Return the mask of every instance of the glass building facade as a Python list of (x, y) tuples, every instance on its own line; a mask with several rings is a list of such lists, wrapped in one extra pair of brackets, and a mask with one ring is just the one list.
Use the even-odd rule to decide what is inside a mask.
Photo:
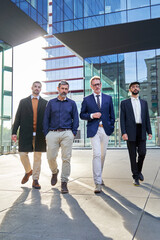
[(59, 33), (68, 32), (87, 29), (100, 27), (118, 24), (122, 24), (130, 22), (139, 21), (148, 19), (159, 18), (160, 16), (160, 0), (97, 0), (53, 0), (53, 10), (54, 8), (52, 23), (53, 21), (53, 33)]
[(13, 63), (12, 58), (13, 60), (13, 52), (12, 47), (8, 45), (1, 41), (0, 42), (0, 104), (1, 108), (0, 117), (0, 145), (1, 147), (0, 152), (2, 153), (5, 151), (10, 151), (11, 141), (11, 132), (12, 112), (12, 102), (13, 78)]
[[(125, 99), (129, 97), (128, 90), (129, 83), (133, 81), (139, 81), (141, 85), (140, 97), (144, 99), (148, 102), (150, 116), (152, 125), (153, 137), (152, 141), (147, 141), (147, 146), (160, 146), (159, 134), (160, 96), (160, 49), (154, 48), (156, 49), (146, 49), (142, 51), (131, 51), (116, 53), (113, 51), (110, 55), (102, 54), (99, 56), (84, 58), (84, 94), (85, 96), (92, 93), (89, 84), (90, 78), (94, 75), (99, 75), (102, 80), (102, 90), (103, 92), (112, 96), (113, 100), (116, 118), (115, 130), (110, 139), (109, 146), (114, 147), (120, 146), (125, 146), (125, 142), (121, 140), (121, 137), (119, 121), (119, 108), (121, 100)], [(84, 30), (118, 25), (120, 27), (128, 23), (139, 22), (153, 19), (160, 18), (160, 0), (97, 0), (53, 0), (53, 18), (52, 16), (53, 34), (58, 37), (63, 33), (63, 36), (69, 32), (74, 32), (78, 31), (80, 33)], [(86, 137), (86, 122), (84, 122), (84, 127), (81, 133), (82, 141), (85, 146), (90, 146), (90, 141)], [(150, 36), (143, 36), (145, 38)]]
[(48, 0), (11, 0), (12, 2), (16, 4), (17, 8), (18, 7), (30, 17), (39, 25), (46, 31), (47, 31), (48, 23)]

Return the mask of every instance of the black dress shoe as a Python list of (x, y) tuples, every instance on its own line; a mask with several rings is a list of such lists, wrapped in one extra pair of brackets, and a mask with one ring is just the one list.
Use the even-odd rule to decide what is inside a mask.
[(61, 185), (61, 193), (64, 194), (68, 193), (67, 182), (62, 182)]
[(142, 173), (139, 173), (139, 177), (138, 175), (140, 181), (144, 181), (144, 177)]
[(138, 179), (134, 179), (133, 183), (135, 186), (139, 186), (140, 184)]
[(57, 171), (57, 173), (53, 174), (52, 173), (51, 184), (52, 186), (56, 185), (57, 181), (57, 176), (59, 172), (58, 168)]

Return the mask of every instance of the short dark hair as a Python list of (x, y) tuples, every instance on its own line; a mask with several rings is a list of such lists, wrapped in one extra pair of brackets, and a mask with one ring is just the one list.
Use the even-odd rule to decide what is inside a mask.
[(136, 84), (140, 86), (140, 83), (137, 81), (133, 82), (132, 81), (129, 85), (129, 90), (131, 87), (131, 86)]
[(58, 88), (60, 88), (61, 85), (68, 85), (69, 88), (69, 83), (67, 81), (63, 80), (58, 84)]
[(33, 82), (32, 86), (37, 83), (41, 85), (42, 88), (42, 83), (40, 81), (36, 81), (34, 82)]

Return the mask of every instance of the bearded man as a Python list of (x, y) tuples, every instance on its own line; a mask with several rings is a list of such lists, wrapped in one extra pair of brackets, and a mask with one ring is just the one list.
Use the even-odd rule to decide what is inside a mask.
[(139, 98), (140, 84), (139, 82), (132, 82), (129, 86), (129, 90), (131, 94), (131, 98), (129, 99), (124, 100), (121, 102), (120, 111), (120, 123), (121, 127), (122, 139), (127, 142), (127, 146), (129, 154), (131, 166), (132, 176), (134, 180), (133, 183), (136, 187), (140, 185), (139, 180), (142, 181), (144, 180), (144, 176), (142, 174), (142, 168), (146, 153), (146, 132), (148, 135), (148, 139), (151, 140), (152, 138), (152, 134), (150, 121), (147, 102), (146, 101)]

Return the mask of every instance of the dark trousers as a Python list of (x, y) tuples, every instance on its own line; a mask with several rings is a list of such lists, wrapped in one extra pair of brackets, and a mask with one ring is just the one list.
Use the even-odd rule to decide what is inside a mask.
[[(141, 174), (144, 159), (146, 154), (146, 140), (142, 140), (141, 138), (142, 134), (142, 128), (141, 124), (136, 124), (136, 141), (127, 141), (127, 145), (129, 153), (130, 160), (131, 166), (131, 170), (133, 175), (132, 175), (134, 179), (138, 179), (138, 176), (140, 172)], [(138, 158), (137, 156), (138, 153)]]

